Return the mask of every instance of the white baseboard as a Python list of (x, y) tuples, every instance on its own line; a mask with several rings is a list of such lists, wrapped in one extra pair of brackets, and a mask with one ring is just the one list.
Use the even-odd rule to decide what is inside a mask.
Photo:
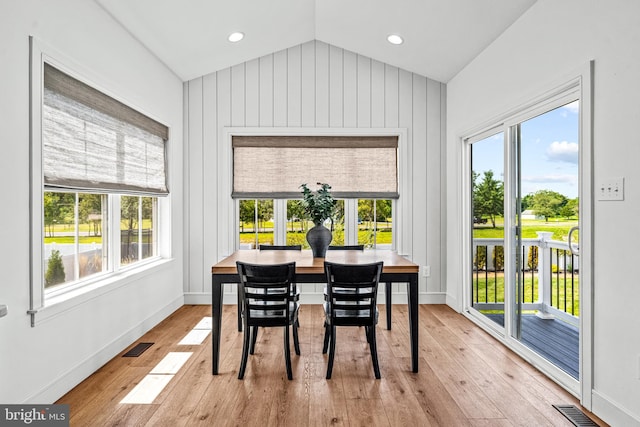
[(148, 318), (130, 328), (116, 339), (106, 345), (92, 355), (64, 373), (48, 385), (28, 398), (22, 403), (27, 404), (34, 404), (53, 403), (84, 380), (134, 342), (183, 305), (184, 299), (181, 295)]
[(594, 390), (592, 394), (592, 405), (591, 412), (593, 413), (607, 423), (612, 426), (640, 427), (640, 418), (631, 414), (630, 412), (619, 405), (606, 396)]

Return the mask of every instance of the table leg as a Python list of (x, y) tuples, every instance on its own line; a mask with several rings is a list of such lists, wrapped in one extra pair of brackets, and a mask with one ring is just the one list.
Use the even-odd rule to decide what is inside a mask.
[(219, 370), (220, 348), (221, 324), (223, 290), (223, 284), (220, 279), (213, 275), (212, 280), (212, 369), (213, 375), (218, 375)]
[(411, 348), (412, 370), (414, 373), (418, 373), (418, 276), (416, 274), (410, 276), (410, 280), (408, 284), (409, 310), (409, 322), (410, 330)]

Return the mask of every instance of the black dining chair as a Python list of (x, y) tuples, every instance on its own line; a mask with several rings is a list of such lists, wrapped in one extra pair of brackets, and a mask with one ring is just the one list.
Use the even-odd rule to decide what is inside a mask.
[(371, 354), (375, 378), (381, 378), (377, 354), (376, 325), (378, 320), (377, 293), (383, 262), (367, 264), (338, 264), (325, 261), (324, 265), (327, 283), (328, 299), (324, 304), (325, 320), (325, 335), (323, 347), (323, 355), (329, 351), (326, 379), (331, 379), (336, 347), (336, 327), (341, 326), (364, 326)]
[[(392, 309), (392, 282), (385, 282), (385, 296), (386, 318), (387, 329), (391, 331)], [(355, 250), (364, 251), (364, 245), (334, 245), (328, 247), (328, 250)], [(325, 289), (324, 295), (326, 300), (326, 287)]]
[(287, 376), (290, 381), (293, 377), (292, 372), (290, 350), (290, 334), (289, 327), (292, 326), (295, 353), (300, 356), (300, 351), (298, 335), (298, 320), (299, 305), (292, 296), (294, 292), (295, 262), (282, 264), (258, 265), (236, 261), (237, 268), (240, 279), (239, 292), (242, 299), (242, 316), (244, 333), (242, 357), (237, 379), (243, 379), (249, 354), (253, 354), (253, 348), (256, 342), (251, 339), (258, 327), (284, 327), (284, 352)]

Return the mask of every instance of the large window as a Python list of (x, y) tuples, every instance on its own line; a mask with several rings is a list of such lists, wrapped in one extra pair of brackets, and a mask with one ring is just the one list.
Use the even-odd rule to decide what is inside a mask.
[[(244, 199), (239, 202), (239, 249), (253, 249), (258, 248), (260, 244), (272, 244), (301, 245), (305, 250), (310, 248), (306, 239), (306, 233), (314, 224), (309, 220), (303, 219), (303, 212), (300, 200), (284, 200), (282, 204), (276, 199)], [(325, 226), (331, 230), (333, 238), (331, 245), (361, 244), (370, 249), (393, 249), (393, 199), (337, 199), (336, 216), (331, 220), (327, 220)], [(355, 220), (348, 220), (351, 207), (355, 208), (357, 215), (351, 215)], [(278, 210), (279, 206), (285, 206), (286, 215), (279, 215)], [(283, 240), (277, 237), (284, 236)]]
[(233, 153), (233, 182), (232, 197), (238, 199), (239, 248), (256, 248), (261, 244), (292, 245), (299, 244), (308, 249), (306, 233), (314, 224), (304, 219), (301, 201), (300, 184), (305, 183), (327, 182), (338, 203), (335, 217), (324, 225), (332, 230), (333, 245), (348, 245), (363, 244), (368, 248), (393, 249), (393, 207), (398, 196), (398, 135), (335, 135), (330, 133), (326, 135), (235, 135), (231, 138)]
[(33, 176), (31, 213), (33, 224), (32, 241), (33, 273), (31, 313), (46, 305), (47, 299), (98, 281), (124, 269), (131, 269), (158, 257), (158, 202), (167, 194), (165, 145), (168, 138), (167, 127), (88, 85), (36, 56), (32, 68), (32, 164)]

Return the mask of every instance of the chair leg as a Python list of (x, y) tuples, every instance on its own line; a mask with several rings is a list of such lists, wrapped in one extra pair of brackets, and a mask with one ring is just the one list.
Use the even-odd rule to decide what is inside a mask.
[(242, 318), (242, 301), (240, 295), (240, 293), (238, 293), (237, 300), (237, 315), (238, 331), (241, 332), (242, 330), (243, 325)]
[(331, 379), (332, 371), (334, 360), (335, 355), (336, 337), (336, 326), (330, 326), (331, 330), (329, 357), (327, 368), (326, 379)]
[(285, 326), (284, 343), (284, 351), (286, 367), (287, 375), (288, 379), (291, 380), (293, 379), (291, 362), (290, 349), (289, 326)]
[(296, 355), (300, 355), (300, 349), (299, 342), (298, 329), (299, 325), (297, 324), (297, 320), (292, 324), (293, 330), (294, 348)]
[(238, 379), (243, 379), (246, 367), (249, 352), (250, 340), (250, 328), (245, 325), (244, 329), (243, 346), (241, 361), (241, 363), (238, 374)]
[(328, 349), (330, 336), (331, 334), (329, 325), (328, 325), (325, 320), (324, 326), (325, 330), (323, 346), (322, 354), (326, 354)]
[(254, 354), (255, 346), (255, 344), (257, 340), (258, 326), (254, 326), (250, 328), (251, 332), (251, 340), (249, 352), (252, 356)]
[(377, 353), (376, 334), (375, 330), (375, 326), (368, 327), (370, 331), (369, 335), (369, 342), (374, 371), (375, 376), (376, 380), (381, 378), (378, 359)]

